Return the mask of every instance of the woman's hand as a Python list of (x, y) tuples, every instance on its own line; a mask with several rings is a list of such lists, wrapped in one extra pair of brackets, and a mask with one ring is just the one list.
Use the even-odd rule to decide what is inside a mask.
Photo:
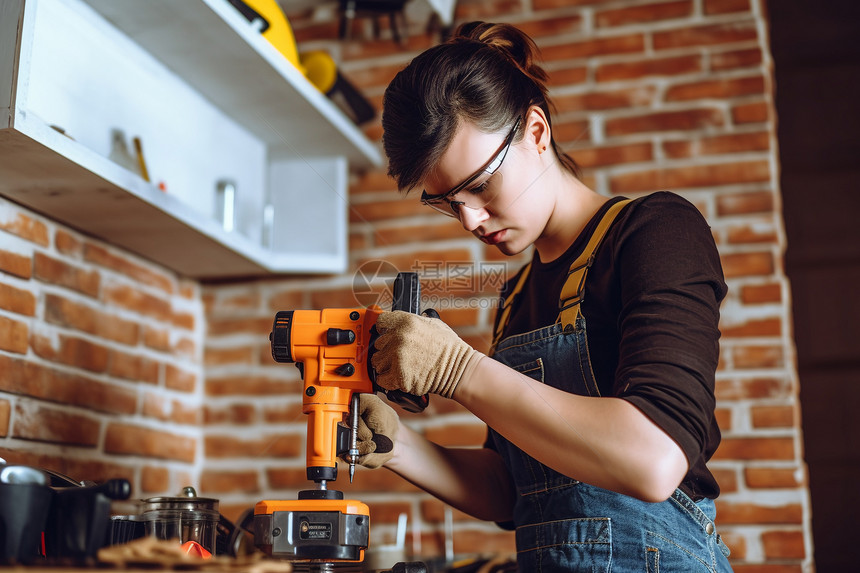
[(395, 411), (374, 394), (361, 394), (359, 398), (359, 420), (357, 436), (357, 445), (359, 452), (359, 456), (356, 462), (363, 467), (374, 469), (381, 467), (393, 456), (393, 450), (399, 427), (399, 417)]
[(451, 399), (458, 385), (484, 356), (466, 343), (442, 320), (400, 311), (380, 313), (376, 325), (379, 336), (375, 343), (376, 351), (372, 358), (372, 364), (377, 373), (377, 384), (388, 390), (398, 389), (419, 396), (429, 393), (435, 393)]

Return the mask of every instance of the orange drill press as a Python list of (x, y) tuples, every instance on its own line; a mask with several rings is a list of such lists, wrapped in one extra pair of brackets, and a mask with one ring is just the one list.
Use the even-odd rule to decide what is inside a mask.
[[(368, 506), (360, 501), (344, 499), (343, 492), (328, 488), (328, 483), (337, 480), (337, 457), (348, 456), (351, 482), (359, 453), (356, 441), (359, 420), (358, 403), (360, 393), (383, 392), (389, 400), (412, 412), (422, 412), (429, 402), (429, 396), (415, 396), (399, 391), (386, 391), (375, 385), (375, 374), (370, 359), (376, 334), (374, 328), (381, 309), (375, 305), (368, 308), (281, 311), (276, 314), (270, 340), (274, 360), (283, 363), (296, 363), (303, 377), (303, 411), (308, 417), (306, 458), (308, 479), (317, 485), (314, 489), (300, 491), (296, 500), (265, 500), (257, 503), (254, 512), (254, 536), (256, 545), (269, 555), (294, 560), (294, 569), (320, 573), (356, 567), (363, 559), (368, 544), (370, 518)], [(393, 285), (393, 309), (419, 313), (420, 289), (417, 273), (398, 273)]]

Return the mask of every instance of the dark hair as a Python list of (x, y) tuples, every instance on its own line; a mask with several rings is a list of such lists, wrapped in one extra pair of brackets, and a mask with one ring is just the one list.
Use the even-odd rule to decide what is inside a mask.
[[(436, 165), (454, 137), (460, 120), (468, 120), (482, 131), (493, 133), (511, 126), (534, 105), (542, 109), (551, 127), (550, 103), (546, 86), (547, 74), (536, 62), (539, 51), (533, 40), (512, 25), (474, 22), (461, 25), (445, 43), (432, 47), (413, 59), (409, 65), (398, 73), (385, 91), (382, 117), (384, 150), (389, 160), (388, 174), (394, 178), (400, 190), (410, 190), (420, 183)], [(579, 168), (571, 157), (560, 150), (553, 137), (550, 144), (566, 170), (579, 177)], [(514, 141), (523, 139), (519, 132)]]

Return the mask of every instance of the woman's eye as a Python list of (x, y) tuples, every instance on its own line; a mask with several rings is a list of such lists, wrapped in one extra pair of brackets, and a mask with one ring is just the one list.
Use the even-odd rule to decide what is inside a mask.
[(474, 187), (469, 189), (470, 194), (479, 194), (487, 189), (487, 188), (489, 184), (489, 178), (482, 183)]

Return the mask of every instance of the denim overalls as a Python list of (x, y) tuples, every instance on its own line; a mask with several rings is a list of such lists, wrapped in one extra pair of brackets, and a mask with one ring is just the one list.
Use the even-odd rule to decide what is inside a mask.
[[(715, 531), (715, 510), (713, 501), (706, 498), (695, 503), (679, 489), (665, 502), (650, 503), (579, 482), (563, 475), (540, 463), (490, 428), (490, 436), (512, 475), (519, 495), (514, 511), (518, 568), (521, 573), (584, 572), (638, 572), (657, 573), (730, 572), (729, 551)], [(575, 319), (565, 327), (563, 321), (534, 331), (505, 338), (495, 345), (493, 358), (534, 379), (567, 392), (590, 396), (600, 395), (591, 367), (587, 348), (585, 320), (576, 305)], [(601, 241), (600, 237), (586, 248), (586, 259), (595, 251)], [(584, 272), (575, 291), (581, 301)], [(604, 233), (608, 225), (594, 233)]]

